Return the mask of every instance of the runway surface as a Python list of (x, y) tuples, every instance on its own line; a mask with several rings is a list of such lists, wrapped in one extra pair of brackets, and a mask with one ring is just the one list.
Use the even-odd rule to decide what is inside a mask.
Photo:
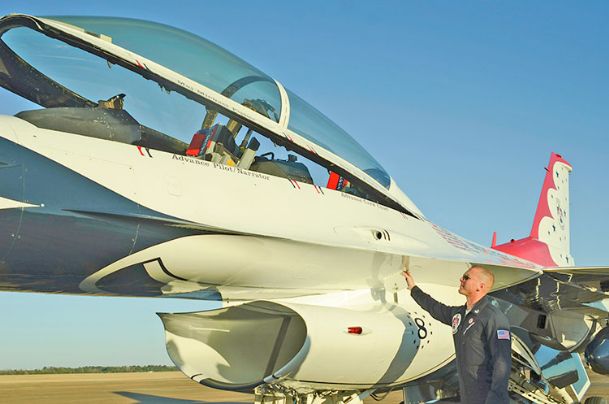
[[(188, 379), (181, 372), (156, 372), (150, 373), (79, 374), (54, 375), (0, 376), (0, 403), (96, 403), (189, 404), (238, 403), (253, 403), (253, 395), (220, 391), (204, 387)], [(587, 395), (609, 397), (609, 376), (592, 375), (592, 386)], [(383, 404), (398, 404), (402, 399), (401, 390), (390, 394), (379, 403)], [(366, 399), (366, 404), (377, 403), (371, 399)]]

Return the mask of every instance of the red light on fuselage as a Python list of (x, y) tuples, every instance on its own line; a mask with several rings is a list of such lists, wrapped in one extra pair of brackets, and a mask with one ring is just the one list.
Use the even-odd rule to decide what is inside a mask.
[(363, 330), (362, 331), (362, 327), (356, 326), (352, 327), (348, 327), (348, 333), (351, 334), (361, 335)]

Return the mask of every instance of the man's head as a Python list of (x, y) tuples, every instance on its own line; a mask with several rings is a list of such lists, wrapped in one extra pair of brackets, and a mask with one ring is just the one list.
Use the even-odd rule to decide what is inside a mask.
[(460, 282), (459, 293), (463, 295), (472, 297), (479, 296), (481, 297), (485, 295), (491, 290), (494, 283), (494, 276), (492, 272), (485, 268), (477, 266), (473, 266), (461, 277)]

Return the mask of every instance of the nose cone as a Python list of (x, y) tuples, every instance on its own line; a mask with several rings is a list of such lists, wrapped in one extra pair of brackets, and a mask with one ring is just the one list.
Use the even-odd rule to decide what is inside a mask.
[(609, 327), (606, 327), (599, 331), (593, 340), (586, 346), (585, 355), (587, 361), (595, 372), (598, 373), (608, 375), (609, 373)]

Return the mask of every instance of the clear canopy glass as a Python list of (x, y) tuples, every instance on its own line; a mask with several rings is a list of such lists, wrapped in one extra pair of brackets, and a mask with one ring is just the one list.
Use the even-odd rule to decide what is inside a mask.
[[(262, 72), (231, 53), (212, 43), (191, 33), (165, 25), (146, 21), (123, 18), (54, 16), (49, 18), (80, 27), (92, 33), (106, 35), (112, 38), (112, 43), (139, 54), (187, 77), (242, 104), (255, 100), (257, 105), (264, 105), (255, 110), (278, 123), (281, 109), (281, 96), (274, 80)], [(364, 171), (387, 189), (390, 184), (390, 177), (376, 160), (346, 132), (323, 114), (289, 90), (290, 114), (288, 121), (288, 128), (296, 133), (330, 151)]]
[(82, 28), (89, 32), (109, 36), (114, 44), (143, 56), (242, 104), (247, 100), (260, 100), (266, 109), (264, 115), (276, 122), (280, 120), (281, 98), (276, 84), (273, 79), (241, 59), (213, 43), (188, 32), (165, 25), (136, 19), (105, 17), (88, 17), (54, 16), (49, 18)]
[(358, 143), (345, 131), (319, 111), (289, 90), (287, 90), (290, 103), (290, 116), (288, 128), (309, 140), (321, 146), (337, 155), (361, 169), (385, 187), (388, 188), (390, 184), (390, 177), (376, 160)]

